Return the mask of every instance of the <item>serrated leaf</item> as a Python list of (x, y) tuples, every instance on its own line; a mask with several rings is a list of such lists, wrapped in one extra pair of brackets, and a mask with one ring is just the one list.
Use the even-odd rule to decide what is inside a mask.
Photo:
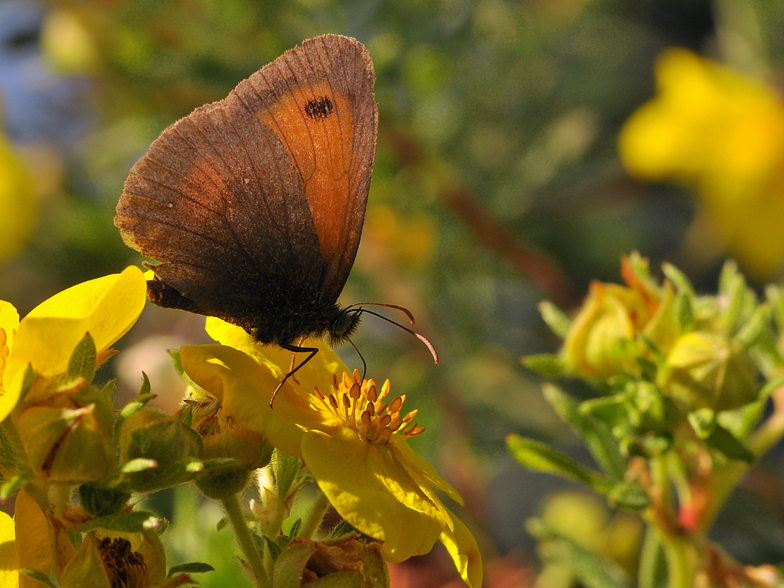
[(87, 531), (95, 529), (100, 529), (124, 532), (141, 532), (157, 528), (160, 523), (160, 518), (152, 512), (144, 511), (134, 511), (136, 512), (114, 514), (89, 520), (82, 525), (82, 531)]
[(599, 465), (610, 477), (619, 480), (623, 478), (627, 468), (627, 464), (611, 434), (610, 426), (588, 414), (580, 412), (578, 402), (553, 385), (546, 385), (543, 390), (545, 398), (564, 421), (569, 423), (584, 442)]
[(265, 536), (264, 535), (264, 540), (269, 551), (273, 561), (276, 561), (284, 549), (279, 544)]
[(608, 494), (615, 485), (607, 476), (589, 469), (567, 456), (539, 441), (511, 434), (507, 436), (506, 441), (508, 447), (513, 456), (520, 464), (533, 470), (559, 475), (568, 479), (581, 482), (602, 494)]
[(97, 366), (97, 350), (93, 338), (88, 332), (79, 342), (74, 349), (70, 357), (67, 372), (67, 381), (75, 380), (81, 377), (88, 383), (92, 382), (94, 378)]
[(201, 562), (192, 562), (175, 565), (171, 567), (167, 573), (167, 577), (171, 577), (176, 574), (183, 573), (205, 573), (215, 571), (215, 568), (209, 564)]
[(555, 335), (559, 336), (560, 338), (565, 339), (569, 333), (573, 321), (560, 309), (555, 305), (548, 301), (544, 301), (537, 305), (544, 321)]
[(19, 569), (20, 574), (23, 574), (51, 588), (58, 588), (54, 583), (53, 584), (47, 575), (38, 570), (26, 568)]
[(332, 530), (329, 535), (330, 538), (338, 538), (352, 533), (356, 533), (356, 530), (351, 524), (344, 520), (343, 520), (335, 526)]
[(572, 373), (572, 368), (570, 364), (558, 355), (543, 353), (522, 357), (520, 361), (525, 367), (542, 376), (548, 379), (556, 380), (564, 378)]

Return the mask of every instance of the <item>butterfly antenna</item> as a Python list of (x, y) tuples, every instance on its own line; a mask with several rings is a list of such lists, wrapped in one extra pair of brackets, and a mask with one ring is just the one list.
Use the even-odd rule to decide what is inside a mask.
[[(438, 355), (433, 345), (424, 336), (393, 320), (378, 313), (368, 310), (365, 308), (361, 308), (358, 312), (366, 313), (382, 319), (402, 329), (415, 336), (426, 345), (434, 360), (435, 364), (439, 363)], [(409, 311), (399, 306), (376, 303), (372, 303), (375, 305), (401, 309), (411, 318), (413, 324), (413, 317)]]
[(357, 353), (363, 364), (363, 371), (362, 380), (364, 380), (366, 376), (367, 372), (367, 364), (365, 359), (360, 351), (350, 338), (346, 337), (348, 341)]
[(415, 320), (413, 314), (406, 308), (402, 306), (392, 304), (372, 302), (363, 302), (361, 303), (354, 303), (347, 306), (346, 311), (350, 308), (360, 306), (360, 307), (369, 306), (379, 306), (399, 310), (406, 314), (411, 324), (415, 324)]
[(318, 352), (318, 348), (312, 347), (306, 347), (290, 345), (280, 345), (282, 348), (292, 352), (295, 354), (299, 352), (306, 352), (309, 354), (300, 364), (293, 368), (294, 358), (292, 358), (292, 368), (279, 383), (273, 392), (269, 404), (271, 409), (278, 393), (287, 380), (291, 377), (315, 356)]

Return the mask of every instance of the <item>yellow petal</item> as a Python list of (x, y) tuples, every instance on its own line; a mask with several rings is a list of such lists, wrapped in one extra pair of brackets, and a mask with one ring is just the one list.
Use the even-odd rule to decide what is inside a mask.
[(440, 537), (440, 541), (444, 544), (453, 560), (460, 575), (471, 588), (481, 588), (483, 576), (483, 565), (477, 542), (470, 530), (454, 514), (450, 512), (453, 522), (454, 532), (446, 528)]
[(387, 560), (397, 562), (429, 552), (446, 525), (443, 515), (437, 506), (431, 502), (409, 476), (408, 472), (390, 457), (388, 448), (382, 448), (360, 440), (333, 437), (319, 431), (310, 431), (303, 436), (302, 445), (303, 459), (322, 490), (340, 515), (360, 531), (383, 542), (383, 553)]
[[(223, 344), (244, 352), (260, 363), (268, 365), (273, 372), (277, 372), (279, 380), (291, 370), (293, 353), (273, 344), (263, 345), (257, 342), (243, 329), (213, 317), (207, 317), (206, 330), (211, 337)], [(332, 388), (332, 374), (339, 376), (348, 369), (330, 347), (321, 339), (309, 338), (302, 343), (302, 347), (317, 347), (319, 351), (304, 368), (296, 372), (295, 381), (291, 384), (305, 394), (311, 395), (316, 386), (325, 393)], [(298, 353), (295, 358), (295, 366), (308, 356), (304, 353)]]
[(74, 348), (87, 332), (91, 334), (99, 353), (107, 349), (128, 331), (141, 314), (146, 298), (146, 283), (140, 270), (135, 267), (129, 267), (120, 274), (114, 274), (79, 284), (55, 295), (32, 310), (20, 323), (18, 333), (3, 376), (3, 395), (0, 399), (0, 421), (9, 414), (18, 399), (25, 371), (28, 365), (32, 365), (37, 372), (46, 377), (52, 377), (65, 372), (69, 359)]
[(15, 542), (15, 528), (13, 519), (5, 513), (0, 510), (0, 588), (15, 588), (19, 586), (19, 575), (18, 571), (19, 567)]
[[(17, 495), (14, 514), (16, 529), (16, 545), (19, 563), (21, 568), (35, 569), (48, 577), (53, 563), (50, 542), (49, 526), (46, 517), (40, 507), (31, 496), (24, 491), (20, 491)], [(22, 585), (34, 586), (38, 584), (34, 579), (22, 578)]]
[(4, 261), (16, 253), (23, 247), (31, 232), (38, 208), (34, 193), (34, 185), (28, 171), (11, 150), (5, 136), (0, 133), (0, 261)]
[(449, 497), (460, 505), (464, 504), (463, 499), (454, 487), (440, 477), (434, 467), (430, 463), (419, 456), (404, 442), (398, 442), (395, 446), (401, 453), (404, 460), (408, 465), (416, 468), (418, 472), (425, 480), (430, 485), (446, 493)]
[(231, 415), (240, 426), (262, 434), (276, 447), (293, 456), (301, 456), (300, 445), (302, 430), (295, 423), (310, 423), (318, 415), (310, 406), (308, 399), (298, 394), (288, 383), (281, 388), (272, 410), (269, 405), (270, 398), (279, 381), (278, 377), (265, 365), (260, 364), (248, 355), (231, 347), (219, 345), (181, 346), (180, 356), (183, 369), (194, 382), (220, 400), (227, 417)]
[(19, 322), (19, 317), (18, 313), (13, 305), (5, 301), (0, 300), (0, 376), (5, 368), (6, 361), (18, 330)]

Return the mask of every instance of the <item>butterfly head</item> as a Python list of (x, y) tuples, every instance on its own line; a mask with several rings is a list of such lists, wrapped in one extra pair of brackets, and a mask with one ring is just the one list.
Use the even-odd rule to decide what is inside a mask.
[(345, 309), (340, 309), (334, 316), (329, 326), (328, 331), (331, 345), (335, 345), (344, 341), (355, 331), (359, 324), (361, 315), (364, 309), (360, 308), (347, 308)]

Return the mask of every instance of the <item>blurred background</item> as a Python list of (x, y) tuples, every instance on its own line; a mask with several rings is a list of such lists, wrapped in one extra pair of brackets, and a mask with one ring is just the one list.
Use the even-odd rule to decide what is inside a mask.
[[(525, 530), (525, 519), (544, 512), (634, 570), (641, 526), (633, 516), (609, 512), (600, 501), (566, 488), (561, 480), (525, 471), (506, 454), (503, 436), (512, 431), (544, 440), (579, 459), (590, 459), (541, 397), (540, 380), (520, 366), (522, 355), (557, 350), (558, 342), (541, 321), (536, 304), (548, 298), (568, 310), (576, 307), (592, 279), (619, 282), (620, 256), (638, 249), (656, 272), (665, 259), (681, 267), (702, 292), (714, 291), (723, 260), (733, 256), (754, 285), (780, 280), (784, 260), (784, 107), (781, 100), (784, 47), (784, 3), (773, 0), (639, 0), (405, 0), (295, 1), (207, 0), (0, 0), (0, 298), (14, 303), (22, 314), (63, 288), (140, 263), (142, 258), (123, 244), (112, 220), (127, 171), (165, 127), (204, 103), (221, 99), (241, 80), (304, 39), (324, 33), (353, 35), (367, 46), (375, 63), (380, 122), (378, 149), (361, 247), (342, 300), (387, 302), (407, 306), (442, 357), (437, 367), (417, 339), (368, 316), (354, 339), (369, 364), (368, 377), (392, 380), (392, 392), (407, 395), (427, 430), (413, 445), (466, 497), (466, 507), (458, 512), (477, 536), (485, 555), (489, 587), (534, 586), (538, 569), (535, 543)], [(207, 340), (201, 317), (149, 305), (102, 376), (120, 378), (122, 395), (134, 395), (145, 370), (162, 406), (175, 411), (184, 386), (170, 367), (166, 349)], [(713, 535), (744, 564), (784, 561), (784, 509), (780, 455), (773, 455), (752, 473)], [(186, 488), (155, 499), (157, 508), (174, 522), (167, 534), (171, 564), (202, 559), (220, 569), (201, 578), (204, 586), (250, 585), (233, 553), (231, 532), (214, 530), (221, 513)], [(393, 568), (394, 585), (428, 588), (454, 581), (451, 563), (438, 552)], [(546, 586), (569, 586), (570, 577), (548, 570)], [(338, 350), (349, 366), (361, 366), (351, 347)]]

